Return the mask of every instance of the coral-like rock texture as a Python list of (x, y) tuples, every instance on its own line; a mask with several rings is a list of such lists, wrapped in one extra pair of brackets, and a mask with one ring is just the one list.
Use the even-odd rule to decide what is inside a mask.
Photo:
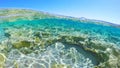
[(112, 24), (108, 22), (83, 18), (77, 18), (59, 15), (51, 14), (44, 12), (25, 9), (0, 9), (0, 68), (120, 68), (120, 30), (119, 25)]

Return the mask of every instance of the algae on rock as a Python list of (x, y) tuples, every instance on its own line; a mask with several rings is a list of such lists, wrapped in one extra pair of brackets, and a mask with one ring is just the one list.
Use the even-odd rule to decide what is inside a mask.
[(19, 48), (26, 47), (30, 47), (31, 46), (31, 42), (27, 41), (20, 41), (13, 44), (14, 49), (15, 48)]

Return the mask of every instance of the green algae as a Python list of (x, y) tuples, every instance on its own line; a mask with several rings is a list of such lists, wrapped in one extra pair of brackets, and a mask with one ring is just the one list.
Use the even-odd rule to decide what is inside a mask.
[(41, 41), (39, 37), (35, 37), (35, 43), (41, 43)]
[(5, 59), (5, 55), (1, 53), (0, 54), (0, 63), (4, 63), (6, 58)]
[(6, 56), (2, 53), (0, 53), (0, 68), (4, 68), (4, 65), (6, 60)]
[(70, 65), (58, 64), (54, 64), (50, 67), (53, 68), (73, 68), (69, 66)]
[(19, 41), (21, 42), (14, 43), (13, 46), (15, 48), (19, 48), (26, 47), (30, 47), (31, 43), (28, 41)]

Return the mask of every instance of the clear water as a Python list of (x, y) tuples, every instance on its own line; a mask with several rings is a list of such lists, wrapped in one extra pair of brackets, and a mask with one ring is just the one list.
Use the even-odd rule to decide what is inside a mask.
[(8, 58), (6, 61), (6, 63), (5, 67), (7, 68), (11, 67), (12, 68), (14, 67), (14, 64), (15, 62), (19, 64), (18, 67), (21, 68), (29, 68), (27, 67), (32, 68), (52, 68), (53, 65), (59, 65), (57, 66), (61, 65), (63, 66), (62, 68), (70, 67), (75, 68), (93, 68), (94, 65), (93, 64), (89, 58), (87, 58), (78, 51), (77, 52), (76, 48), (72, 47), (66, 49), (65, 47), (66, 46), (61, 43), (56, 43), (52, 45), (47, 47), (48, 48), (44, 49), (45, 51), (42, 51), (43, 49), (39, 50), (38, 53), (38, 54), (33, 53), (26, 55), (23, 54), (17, 50), (13, 50), (9, 53)]
[(9, 27), (13, 28), (11, 27), (15, 28), (13, 27), (17, 28), (21, 27), (25, 27), (29, 29), (31, 28), (33, 29), (37, 29), (35, 30), (39, 29), (43, 29), (44, 31), (44, 28), (51, 29), (52, 32), (52, 29), (56, 28), (56, 27), (61, 29), (62, 30), (63, 28), (63, 31), (70, 32), (75, 32), (75, 31), (85, 34), (89, 35), (89, 36), (93, 38), (91, 39), (96, 39), (103, 40), (117, 44), (117, 46), (119, 46), (120, 48), (120, 42), (119, 44), (120, 38), (120, 28), (108, 26), (99, 25), (95, 24), (92, 24), (92, 22), (87, 23), (83, 23), (70, 20), (60, 19), (43, 19), (39, 20), (27, 21), (28, 20), (20, 21), (20, 20), (16, 22), (9, 23), (7, 22), (0, 25), (1, 27), (5, 28)]
[[(25, 20), (19, 20), (15, 22), (5, 22), (0, 24), (0, 41), (4, 41), (8, 43), (7, 45), (9, 50), (8, 49), (8, 53), (6, 56), (6, 61), (4, 65), (7, 68), (12, 68), (16, 66), (17, 66), (20, 68), (52, 68), (52, 66), (61, 66), (61, 68), (68, 68), (66, 67), (75, 68), (92, 68), (96, 65), (98, 64), (95, 57), (91, 54), (86, 52), (80, 48), (75, 47), (77, 46), (72, 45), (72, 46), (68, 44), (69, 45), (65, 45), (60, 42), (57, 42), (44, 48), (39, 47), (39, 48), (36, 47), (34, 51), (28, 54), (24, 54), (20, 51), (23, 49), (17, 49), (10, 47), (12, 46), (10, 42), (15, 42), (19, 40), (26, 40), (30, 41), (33, 40), (35, 31), (36, 32), (49, 32), (54, 37), (59, 37), (57, 36), (61, 34), (77, 36), (82, 35), (88, 36), (86, 37), (93, 40), (99, 40), (107, 42), (113, 43), (117, 46), (116, 47), (120, 48), (120, 28), (113, 27), (109, 26), (97, 25), (98, 24), (84, 23), (78, 22), (70, 20), (60, 19), (42, 19), (40, 20), (35, 20), (31, 21)], [(8, 33), (12, 36), (9, 38), (3, 40), (4, 35), (5, 37), (4, 33)], [(1, 43), (1, 48), (3, 45), (5, 43)], [(20, 36), (17, 35), (19, 32)], [(25, 48), (23, 48), (27, 50), (26, 46)], [(0, 51), (2, 52), (2, 47)], [(37, 50), (37, 54), (35, 53)]]
[(5, 33), (3, 29), (3, 28), (0, 27), (0, 42), (5, 39)]

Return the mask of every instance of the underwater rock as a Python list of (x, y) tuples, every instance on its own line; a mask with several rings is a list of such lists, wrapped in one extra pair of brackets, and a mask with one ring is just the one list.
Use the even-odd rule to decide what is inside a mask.
[(37, 32), (33, 35), (40, 38), (46, 38), (50, 36), (50, 33), (46, 32)]
[(6, 58), (4, 54), (0, 53), (0, 68), (3, 68), (6, 60)]
[[(120, 66), (120, 42), (119, 44), (120, 36), (120, 28), (115, 25), (114, 26), (110, 24), (103, 21), (92, 20), (88, 19), (82, 19), (64, 16), (59, 16), (46, 13), (42, 12), (32, 11), (34, 10), (18, 9), (2, 9), (4, 10), (0, 10), (0, 43), (0, 57), (4, 59), (0, 59), (1, 61), (6, 63), (1, 65), (1, 66), (5, 65), (6, 68), (13, 67), (19, 68), (30, 67), (28, 66), (39, 68), (39, 67), (64, 68), (66, 67), (71, 68), (119, 68)], [(3, 56), (2, 52), (3, 53), (5, 54)]]
[(62, 64), (54, 64), (50, 67), (53, 68), (72, 68), (72, 67)]
[(0, 53), (0, 64), (5, 62), (6, 57), (5, 56), (4, 54)]
[(14, 49), (15, 48), (19, 48), (26, 47), (30, 47), (31, 43), (32, 42), (26, 41), (20, 41), (13, 44)]
[(92, 68), (93, 66), (93, 62), (92, 64), (91, 59), (85, 57), (77, 50), (76, 49), (76, 48), (70, 46), (70, 47), (66, 49), (65, 47), (67, 47), (61, 43), (57, 42), (58, 43), (53, 44), (50, 46), (49, 46), (43, 50), (41, 49), (37, 49), (40, 51), (37, 53), (32, 52), (28, 54), (25, 54), (21, 52), (17, 49), (15, 49), (11, 50), (7, 57), (7, 58), (6, 62), (5, 67), (13, 67), (11, 66), (18, 67), (33, 67), (33, 66), (37, 68), (39, 68), (39, 66), (48, 68), (49, 67), (53, 68), (53, 67), (57, 68), (56, 67), (62, 68), (66, 67), (68, 68), (77, 67), (75, 68), (82, 67), (87, 67)]
[(9, 38), (11, 35), (9, 33), (5, 33), (5, 36)]
[(39, 37), (35, 37), (35, 43), (41, 43), (41, 41)]

